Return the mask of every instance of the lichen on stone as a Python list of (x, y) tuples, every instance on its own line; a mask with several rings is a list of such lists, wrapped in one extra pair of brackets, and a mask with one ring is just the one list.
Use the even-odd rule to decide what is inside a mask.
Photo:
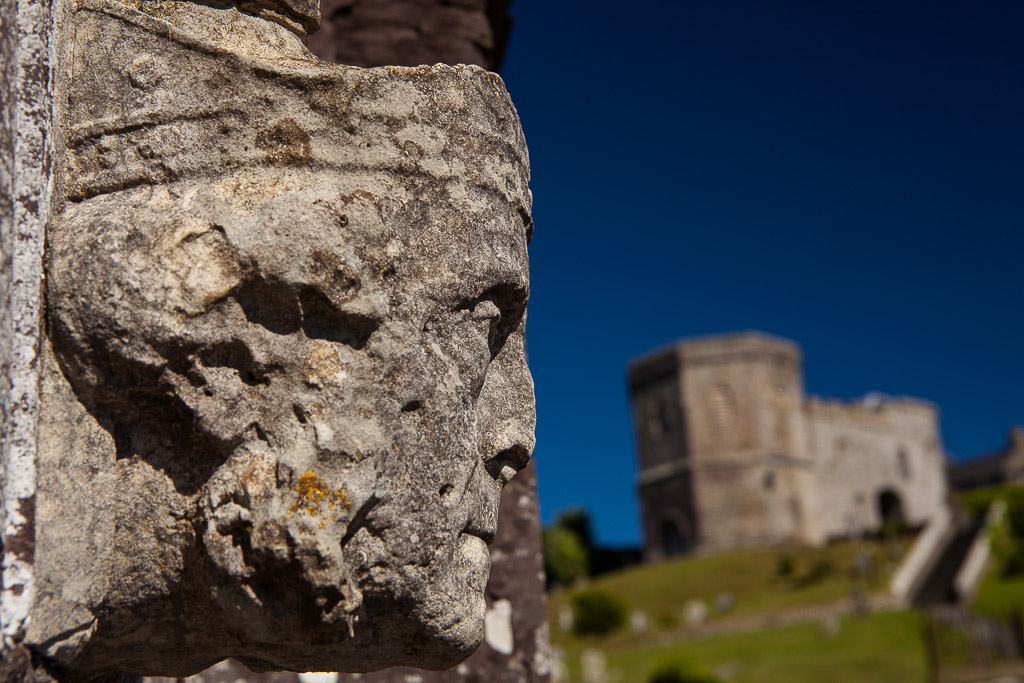
[[(337, 521), (337, 516), (353, 504), (339, 486), (332, 491), (321, 478), (312, 471), (308, 471), (299, 477), (297, 485), (293, 487), (296, 497), (286, 514), (308, 515), (320, 521), (319, 528), (325, 528), (327, 520)], [(322, 510), (322, 505), (326, 506), (326, 510)]]

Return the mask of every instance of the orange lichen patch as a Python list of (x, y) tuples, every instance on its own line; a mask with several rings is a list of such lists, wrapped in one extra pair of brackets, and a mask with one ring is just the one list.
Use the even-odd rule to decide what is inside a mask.
[[(333, 522), (338, 519), (337, 515), (353, 504), (339, 486), (333, 490), (329, 488), (323, 480), (312, 471), (308, 471), (299, 477), (297, 484), (293, 489), (297, 496), (295, 500), (286, 512), (287, 516), (293, 513), (304, 513), (321, 520), (318, 528), (324, 528), (329, 517)], [(322, 506), (326, 507), (325, 511)]]

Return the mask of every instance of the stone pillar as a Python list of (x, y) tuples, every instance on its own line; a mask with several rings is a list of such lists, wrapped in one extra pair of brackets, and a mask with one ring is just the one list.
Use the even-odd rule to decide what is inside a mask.
[(359, 66), (399, 65), (412, 66), (437, 63), (456, 64), (476, 64), (493, 71), (500, 70), (512, 23), (507, 10), (512, 0), (323, 0), (321, 30), (310, 38), (309, 46), (312, 51), (328, 61)]
[(21, 646), (34, 594), (36, 433), (39, 405), (38, 355), (39, 351), (44, 230), (48, 215), (50, 184), (50, 68), (51, 4), (44, 0), (2, 0), (0, 7), (0, 211), (0, 445), (0, 479), (2, 483), (2, 593), (0, 599), (3, 628), (3, 651), (0, 674), (5, 680), (30, 666)]

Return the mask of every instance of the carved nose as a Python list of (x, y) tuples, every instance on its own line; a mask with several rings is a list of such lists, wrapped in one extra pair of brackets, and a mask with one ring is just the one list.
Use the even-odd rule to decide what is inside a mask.
[(524, 355), (511, 358), (498, 357), (491, 365), (478, 405), (481, 416), (487, 425), (482, 434), (483, 441), (481, 450), (486, 468), (492, 478), (504, 485), (520, 470), (527, 466), (534, 450), (536, 417), (533, 383)]
[(516, 445), (499, 452), (487, 460), (485, 466), (491, 477), (503, 486), (509, 483), (516, 474), (527, 466), (531, 458), (532, 450), (523, 445)]
[(492, 478), (503, 486), (511, 480), (517, 472), (529, 465), (535, 446), (535, 437), (534, 430), (536, 421), (532, 383), (528, 373), (525, 377), (524, 391), (511, 395), (504, 393), (500, 396), (505, 399), (492, 406), (490, 427), (484, 434), (485, 443), (483, 450), (485, 468)]
[(522, 327), (507, 338), (503, 348), (490, 364), (478, 402), (478, 414), (485, 427), (481, 431), (481, 452), (486, 469), (490, 476), (501, 485), (508, 483), (516, 473), (527, 465), (534, 450), (536, 417), (533, 381), (526, 360)]

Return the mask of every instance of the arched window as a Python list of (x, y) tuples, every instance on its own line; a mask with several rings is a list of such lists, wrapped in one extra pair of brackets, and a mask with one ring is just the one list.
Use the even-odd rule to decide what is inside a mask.
[(905, 448), (900, 447), (897, 452), (897, 470), (900, 477), (904, 480), (910, 479), (911, 474), (908, 457)]
[(773, 396), (773, 431), (777, 447), (781, 449), (788, 449), (790, 438), (790, 403), (788, 394), (783, 386), (779, 385), (774, 387)]
[(709, 393), (708, 401), (713, 422), (720, 434), (731, 434), (737, 419), (737, 403), (735, 395), (728, 385), (720, 383), (712, 386)]
[(668, 430), (667, 409), (663, 400), (659, 399), (653, 399), (647, 403), (648, 431), (652, 438), (657, 440), (664, 436)]

